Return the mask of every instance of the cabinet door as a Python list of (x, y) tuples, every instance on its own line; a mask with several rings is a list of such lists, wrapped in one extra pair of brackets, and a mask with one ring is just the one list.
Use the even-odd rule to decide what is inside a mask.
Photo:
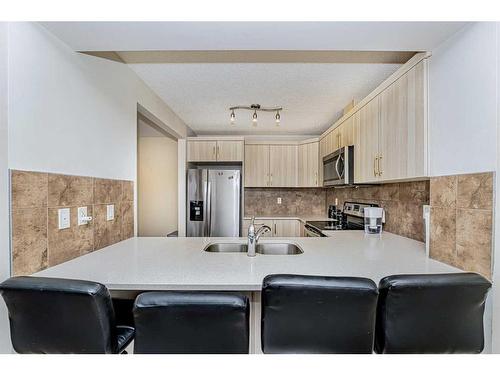
[(243, 161), (243, 150), (244, 146), (243, 141), (217, 141), (217, 161)]
[(319, 160), (318, 156), (319, 152), (319, 143), (317, 142), (307, 143), (307, 155), (308, 183), (306, 186), (316, 187), (319, 186)]
[(244, 164), (245, 184), (246, 187), (265, 187), (269, 186), (269, 145), (245, 145), (245, 166)]
[(339, 142), (340, 146), (338, 147), (343, 147), (353, 145), (354, 143), (354, 116), (351, 116), (340, 125), (339, 130)]
[[(266, 237), (272, 237), (274, 232), (274, 224), (273, 220), (263, 220), (256, 218), (255, 222), (255, 226), (257, 230), (261, 225), (268, 225), (271, 229), (271, 231), (266, 233), (261, 236)], [(241, 236), (243, 237), (247, 237), (248, 235), (248, 229), (251, 223), (251, 219), (244, 219), (242, 225), (242, 231)]]
[(189, 140), (187, 143), (187, 151), (188, 149), (187, 156), (188, 160), (193, 162), (198, 161), (216, 161), (217, 153), (217, 141), (195, 141)]
[(300, 221), (293, 219), (282, 219), (278, 220), (274, 220), (273, 233), (273, 237), (298, 237), (300, 233)]
[(425, 83), (425, 63), (421, 62), (400, 78), (380, 94), (380, 117), (379, 176), (381, 180), (389, 180), (402, 179), (426, 176), (425, 144), (426, 130), (424, 97)]
[(297, 187), (297, 169), (298, 149), (298, 145), (271, 145), (269, 150), (270, 158), (269, 168), (270, 176), (269, 186), (274, 187)]
[(307, 144), (302, 144), (298, 146), (298, 187), (308, 187), (308, 179), (309, 175), (308, 168), (308, 159)]
[(378, 180), (377, 165), (379, 137), (379, 97), (377, 96), (358, 111), (359, 130), (357, 137), (355, 148), (355, 182), (360, 183), (376, 182)]
[(298, 187), (317, 187), (319, 179), (319, 172), (318, 168), (319, 162), (319, 142), (310, 142), (312, 143), (302, 144), (298, 146)]

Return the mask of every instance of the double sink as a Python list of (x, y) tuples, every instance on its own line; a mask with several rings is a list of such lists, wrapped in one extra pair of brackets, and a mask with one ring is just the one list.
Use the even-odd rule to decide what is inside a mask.
[[(303, 253), (303, 250), (298, 246), (292, 243), (260, 243), (256, 245), (256, 253), (264, 255), (298, 255)], [(207, 246), (204, 251), (212, 253), (247, 253), (247, 243), (212, 243)]]

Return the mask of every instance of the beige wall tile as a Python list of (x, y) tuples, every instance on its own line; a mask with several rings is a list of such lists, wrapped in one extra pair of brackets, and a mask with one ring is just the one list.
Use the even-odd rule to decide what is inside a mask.
[(11, 180), (12, 208), (47, 207), (47, 183), (48, 177), (47, 173), (43, 173), (22, 171), (12, 170), (11, 175)]
[(121, 205), (122, 228), (122, 241), (129, 238), (134, 237), (134, 211), (133, 202), (122, 202)]
[(456, 265), (456, 210), (453, 208), (431, 207), (430, 243), (430, 257), (432, 258), (452, 265)]
[(437, 177), (431, 178), (430, 183), (430, 205), (437, 207), (456, 207), (457, 188), (457, 184), (458, 180), (457, 176), (445, 176), (443, 177)]
[(477, 272), (490, 279), (491, 279), (491, 261), (492, 239), (492, 212), (487, 210), (469, 209), (457, 209), (457, 229), (456, 233), (457, 245), (458, 266), (463, 269), (468, 271)]
[(493, 173), (479, 173), (481, 174), (460, 175), (458, 176), (457, 195), (457, 207), (461, 208), (492, 209), (493, 203)]
[(12, 212), (12, 243), (13, 273), (15, 276), (24, 275), (29, 275), (47, 267), (47, 208), (29, 208), (27, 209), (14, 209)]
[(122, 201), (134, 201), (134, 182), (132, 181), (122, 181)]
[[(259, 215), (263, 216), (268, 215), (326, 215), (326, 191), (323, 189), (287, 189), (245, 188), (245, 200), (244, 215)], [(277, 204), (277, 197), (282, 197), (282, 204)]]
[(103, 179), (96, 178), (94, 181), (94, 204), (102, 204), (120, 202), (122, 199), (122, 181), (118, 180)]
[[(49, 208), (48, 213), (48, 264), (50, 267), (75, 258), (85, 254), (93, 250), (93, 226), (92, 222), (79, 226), (77, 218), (77, 207), (72, 207), (70, 217), (71, 227), (66, 229), (58, 230), (58, 208)], [(87, 206), (87, 214), (92, 217), (92, 206)]]
[(71, 206), (78, 206), (91, 205), (93, 202), (93, 178), (89, 177), (72, 176), (68, 175), (52, 174), (48, 174), (48, 207)]
[(399, 200), (403, 202), (409, 202), (422, 205), (425, 204), (429, 204), (429, 181), (416, 181), (418, 182), (404, 183), (399, 183)]
[(115, 204), (115, 216), (114, 220), (108, 221), (106, 219), (107, 205), (94, 205), (94, 224), (93, 222), (94, 230), (94, 249), (97, 250), (118, 242), (121, 240), (121, 208), (120, 204)]

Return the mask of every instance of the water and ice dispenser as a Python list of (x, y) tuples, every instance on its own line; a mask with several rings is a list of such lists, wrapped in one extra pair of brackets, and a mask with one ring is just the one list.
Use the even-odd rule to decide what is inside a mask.
[(382, 233), (382, 225), (385, 220), (385, 213), (383, 208), (379, 207), (364, 207), (364, 228), (366, 234), (378, 234)]

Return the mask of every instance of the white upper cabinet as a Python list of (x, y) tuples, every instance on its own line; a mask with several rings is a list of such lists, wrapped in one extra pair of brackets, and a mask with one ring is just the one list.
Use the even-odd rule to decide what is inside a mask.
[(217, 161), (217, 141), (200, 141), (188, 140), (187, 145), (187, 160), (192, 162), (205, 161)]
[(270, 187), (269, 160), (269, 145), (261, 144), (251, 144), (249, 145), (245, 145), (245, 161), (244, 165), (245, 187)]
[(319, 142), (317, 141), (298, 145), (298, 187), (315, 187), (319, 186)]
[(269, 186), (274, 187), (297, 187), (298, 145), (270, 145), (270, 165), (269, 169), (270, 173), (270, 181)]
[(243, 162), (244, 143), (243, 140), (204, 140), (188, 139), (187, 144), (187, 160), (190, 162), (200, 162), (223, 161), (236, 161)]
[(221, 140), (217, 140), (217, 161), (243, 161), (244, 147), (244, 141)]

